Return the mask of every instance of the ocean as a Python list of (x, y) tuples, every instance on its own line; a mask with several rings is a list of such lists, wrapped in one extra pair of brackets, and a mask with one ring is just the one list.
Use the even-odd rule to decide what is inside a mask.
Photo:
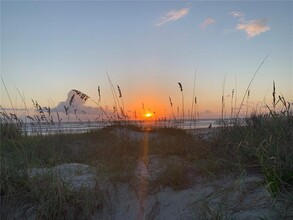
[(204, 119), (190, 120), (186, 119), (187, 120), (172, 120), (150, 121), (140, 121), (136, 120), (120, 121), (104, 121), (72, 122), (48, 123), (24, 123), (22, 126), (22, 132), (29, 135), (40, 134), (44, 135), (60, 133), (82, 133), (89, 132), (96, 129), (101, 129), (108, 126), (113, 125), (137, 125), (146, 128), (160, 127), (177, 128), (188, 130), (189, 129), (195, 129), (208, 128), (209, 126), (216, 127), (220, 126), (220, 119)]

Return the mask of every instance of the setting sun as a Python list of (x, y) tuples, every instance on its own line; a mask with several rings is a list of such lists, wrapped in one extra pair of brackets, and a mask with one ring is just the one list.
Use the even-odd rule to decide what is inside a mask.
[(146, 118), (150, 118), (153, 114), (151, 113), (147, 113), (144, 115)]

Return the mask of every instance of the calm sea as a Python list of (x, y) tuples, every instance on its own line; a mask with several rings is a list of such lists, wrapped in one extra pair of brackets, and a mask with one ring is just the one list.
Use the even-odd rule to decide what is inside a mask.
[(206, 119), (188, 120), (188, 119), (183, 121), (181, 120), (152, 121), (125, 121), (101, 122), (103, 121), (95, 122), (64, 122), (51, 124), (45, 123), (40, 123), (28, 124), (30, 123), (23, 124), (22, 128), (23, 132), (29, 135), (37, 134), (41, 134), (46, 135), (46, 134), (67, 133), (83, 133), (88, 132), (95, 129), (100, 129), (108, 126), (117, 124), (118, 125), (128, 125), (126, 124), (134, 125), (138, 125), (144, 127), (169, 127), (185, 129), (193, 129), (208, 128), (209, 126), (216, 127), (220, 126), (219, 119)]

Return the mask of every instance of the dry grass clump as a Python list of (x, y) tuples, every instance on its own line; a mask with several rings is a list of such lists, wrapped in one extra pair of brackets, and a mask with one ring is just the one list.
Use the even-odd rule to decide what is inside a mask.
[(5, 192), (1, 192), (1, 202), (3, 205), (1, 211), (1, 217), (8, 219), (17, 217), (20, 218), (53, 219), (89, 219), (95, 211), (101, 209), (103, 206), (103, 193), (97, 188), (91, 190), (87, 188), (73, 189), (68, 186), (51, 174), (41, 175), (35, 176), (31, 178), (27, 177), (24, 173), (10, 173), (6, 170), (0, 175), (6, 177), (3, 181), (1, 177), (1, 189), (5, 190)]

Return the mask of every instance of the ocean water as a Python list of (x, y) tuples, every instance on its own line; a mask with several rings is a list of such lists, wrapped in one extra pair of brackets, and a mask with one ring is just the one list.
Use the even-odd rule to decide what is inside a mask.
[(95, 129), (100, 129), (112, 125), (126, 125), (128, 124), (133, 125), (137, 125), (148, 128), (153, 127), (170, 127), (184, 129), (191, 129), (208, 128), (209, 126), (216, 127), (220, 126), (219, 119), (206, 119), (188, 120), (181, 121), (183, 120), (176, 120), (154, 121), (114, 121), (110, 122), (106, 121), (90, 122), (91, 121), (85, 122), (71, 122), (51, 123), (53, 124), (45, 123), (37, 123), (31, 124), (29, 123), (23, 124), (22, 129), (23, 133), (25, 133), (29, 135), (40, 134), (44, 135), (48, 134), (65, 133), (83, 133), (88, 132)]

